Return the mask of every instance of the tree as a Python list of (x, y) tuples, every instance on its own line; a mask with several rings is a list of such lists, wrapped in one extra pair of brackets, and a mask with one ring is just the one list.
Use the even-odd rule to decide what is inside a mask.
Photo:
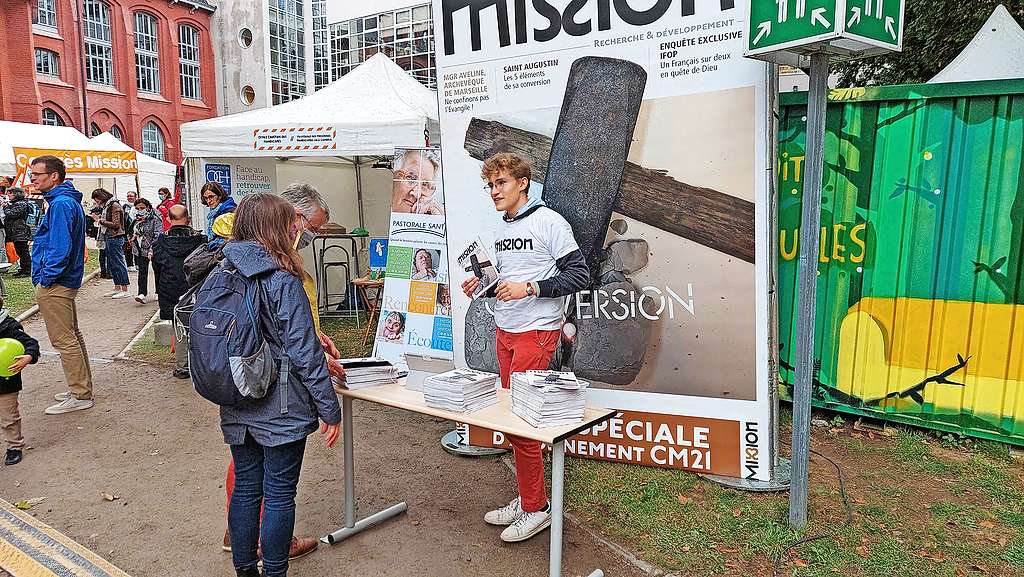
[(1003, 4), (1020, 24), (1024, 21), (1024, 0), (906, 0), (903, 51), (881, 56), (834, 64), (833, 69), (839, 76), (838, 86), (858, 86), (919, 83), (926, 82), (956, 57), (967, 45), (999, 4)]

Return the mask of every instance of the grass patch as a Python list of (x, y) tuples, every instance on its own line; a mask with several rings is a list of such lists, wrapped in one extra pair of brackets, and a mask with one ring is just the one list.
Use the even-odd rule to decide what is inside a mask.
[[(853, 525), (843, 526), (844, 509), (833, 469), (819, 460), (812, 458), (809, 521), (806, 531), (794, 532), (787, 526), (788, 495), (739, 492), (706, 481), (690, 473), (570, 458), (566, 499), (568, 508), (612, 539), (623, 543), (639, 557), (667, 572), (688, 576), (721, 575), (771, 575), (774, 561), (781, 557), (779, 575), (879, 577), (902, 576), (1021, 575), (1024, 562), (1024, 468), (1008, 458), (1008, 452), (982, 443), (945, 450), (934, 436), (900, 427), (891, 437), (848, 429), (838, 433), (812, 428), (814, 448), (838, 461), (843, 468), (854, 517)], [(795, 539), (823, 533), (829, 536), (786, 551)]]
[(374, 331), (371, 331), (370, 337), (364, 346), (363, 342), (366, 326), (366, 315), (362, 313), (359, 328), (354, 318), (333, 318), (329, 317), (321, 318), (321, 331), (331, 338), (340, 352), (343, 358), (365, 357), (371, 354), (374, 342)]
[(170, 347), (157, 345), (155, 341), (155, 325), (150, 325), (145, 331), (143, 337), (132, 346), (132, 347), (126, 354), (130, 359), (157, 364), (172, 366), (174, 363), (175, 356)]
[[(12, 316), (17, 316), (31, 307), (35, 304), (35, 289), (30, 278), (13, 278), (9, 275), (4, 275), (4, 282), (6, 293), (4, 300), (4, 304)], [(86, 276), (98, 268), (98, 251), (91, 250), (86, 262), (84, 275)]]

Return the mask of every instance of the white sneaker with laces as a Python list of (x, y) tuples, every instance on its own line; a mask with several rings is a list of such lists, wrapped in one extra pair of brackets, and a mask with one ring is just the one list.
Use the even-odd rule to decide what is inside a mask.
[(140, 294), (135, 297), (135, 301), (141, 304), (145, 304), (147, 300), (147, 296), (145, 295)]
[(524, 512), (509, 526), (501, 532), (501, 539), (505, 542), (513, 543), (528, 540), (550, 526), (551, 521), (550, 506), (547, 506), (545, 510), (534, 512)]
[(520, 497), (518, 496), (507, 505), (498, 509), (490, 511), (484, 515), (484, 519), (486, 523), (499, 526), (507, 526), (512, 524), (517, 518), (523, 514)]
[(71, 398), (73, 398), (69, 390), (64, 392), (58, 393), (53, 396), (56, 401), (65, 401)]
[(129, 292), (123, 291), (118, 291), (118, 292), (114, 294), (109, 298), (114, 299), (120, 299), (129, 298), (130, 296)]
[(70, 396), (70, 398), (49, 407), (44, 412), (48, 415), (57, 415), (82, 410), (88, 409), (94, 406), (94, 401), (90, 399), (78, 399)]

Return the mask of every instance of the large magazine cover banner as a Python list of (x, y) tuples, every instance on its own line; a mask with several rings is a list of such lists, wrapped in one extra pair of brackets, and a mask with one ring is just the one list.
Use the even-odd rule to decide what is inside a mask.
[[(495, 253), (530, 247), (493, 245), (500, 218), (480, 176), (482, 161), (498, 152), (515, 152), (534, 167), (529, 191), (567, 219), (591, 269), (592, 285), (564, 303), (567, 320), (555, 363), (592, 382), (589, 403), (622, 410), (616, 418), (566, 442), (568, 452), (582, 456), (767, 480), (772, 441), (768, 365), (768, 69), (764, 63), (743, 59), (745, 2), (648, 0), (434, 0), (436, 43), (451, 285), (457, 288), (469, 273), (456, 260), (478, 238)], [(483, 370), (496, 370), (493, 299), (470, 299), (453, 289), (452, 325), (456, 363)], [(471, 443), (501, 443), (500, 435), (472, 429)]]
[(392, 163), (393, 181), (390, 225), (382, 302), (376, 335), (374, 354), (389, 360), (401, 370), (406, 370), (405, 353), (415, 353), (451, 359), (452, 343), (451, 301), (448, 283), (448, 265), (440, 154), (437, 148), (420, 149), (396, 149)]

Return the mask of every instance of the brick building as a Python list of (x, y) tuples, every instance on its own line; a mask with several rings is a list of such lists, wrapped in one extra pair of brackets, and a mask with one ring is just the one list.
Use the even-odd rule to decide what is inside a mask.
[(217, 91), (210, 18), (216, 8), (205, 0), (1, 0), (0, 15), (0, 120), (73, 126), (90, 136), (107, 130), (135, 149), (176, 164), (181, 162), (179, 127), (184, 122), (217, 116)]

